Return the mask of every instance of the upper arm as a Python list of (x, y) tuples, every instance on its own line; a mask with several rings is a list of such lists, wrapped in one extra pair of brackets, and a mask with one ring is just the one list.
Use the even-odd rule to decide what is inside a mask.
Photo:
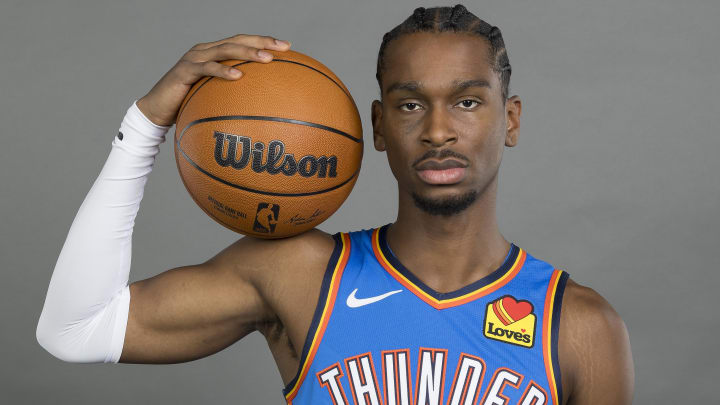
[(619, 405), (632, 403), (634, 384), (634, 371), (628, 333), (624, 323), (618, 314), (603, 297), (593, 290), (568, 280), (562, 307), (559, 337), (559, 358), (563, 379), (563, 386), (568, 388), (565, 395), (568, 404), (606, 404)]
[(188, 361), (212, 354), (228, 346), (256, 329), (257, 324), (274, 318), (274, 313), (263, 297), (258, 273), (268, 270), (263, 264), (269, 250), (285, 249), (292, 244), (287, 242), (274, 245), (274, 241), (265, 241), (252, 238), (242, 238), (219, 253), (205, 263), (171, 269), (151, 278), (130, 284), (130, 306), (121, 362), (142, 363), (166, 363)]

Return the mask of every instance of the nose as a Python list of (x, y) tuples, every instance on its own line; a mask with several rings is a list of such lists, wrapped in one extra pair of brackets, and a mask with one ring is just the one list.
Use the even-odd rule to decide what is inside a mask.
[(426, 116), (425, 119), (426, 120), (421, 138), (421, 141), (424, 145), (432, 147), (441, 147), (441, 146), (454, 144), (457, 140), (457, 135), (451, 124), (451, 120), (450, 113), (443, 108), (432, 108)]

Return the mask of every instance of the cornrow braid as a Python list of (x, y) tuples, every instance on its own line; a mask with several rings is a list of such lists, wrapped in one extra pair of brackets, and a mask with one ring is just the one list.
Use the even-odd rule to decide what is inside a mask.
[(429, 8), (419, 7), (414, 10), (412, 15), (384, 35), (378, 54), (376, 77), (379, 85), (382, 90), (382, 74), (385, 68), (384, 59), (387, 46), (390, 42), (403, 35), (421, 32), (439, 33), (447, 31), (475, 35), (485, 38), (489, 42), (490, 48), (489, 58), (493, 70), (500, 75), (501, 89), (503, 100), (507, 99), (509, 92), (509, 87), (511, 72), (511, 67), (500, 29), (487, 23), (469, 11), (461, 3), (451, 7), (439, 7)]
[(412, 16), (414, 24), (415, 27), (420, 28), (423, 26), (424, 20), (424, 16), (426, 9), (423, 7), (419, 7), (414, 10), (414, 11)]

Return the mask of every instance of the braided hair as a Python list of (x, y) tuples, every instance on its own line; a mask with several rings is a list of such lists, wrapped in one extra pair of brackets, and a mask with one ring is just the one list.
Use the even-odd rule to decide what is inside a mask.
[(382, 74), (385, 67), (384, 58), (387, 45), (393, 40), (403, 35), (420, 32), (428, 32), (433, 33), (448, 32), (465, 33), (482, 37), (488, 41), (490, 46), (489, 58), (492, 69), (500, 75), (502, 96), (504, 101), (508, 98), (511, 67), (500, 29), (487, 23), (470, 12), (462, 4), (458, 4), (453, 7), (416, 8), (411, 16), (383, 36), (378, 56), (376, 76), (378, 83), (382, 90)]

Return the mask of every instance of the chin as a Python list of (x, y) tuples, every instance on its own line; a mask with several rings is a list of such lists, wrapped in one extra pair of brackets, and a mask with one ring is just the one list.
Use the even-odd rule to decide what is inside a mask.
[(425, 212), (431, 215), (436, 215), (448, 217), (459, 214), (472, 205), (476, 201), (479, 194), (476, 189), (463, 192), (441, 193), (446, 195), (435, 196), (421, 195), (417, 193), (413, 192), (412, 197), (416, 206)]

